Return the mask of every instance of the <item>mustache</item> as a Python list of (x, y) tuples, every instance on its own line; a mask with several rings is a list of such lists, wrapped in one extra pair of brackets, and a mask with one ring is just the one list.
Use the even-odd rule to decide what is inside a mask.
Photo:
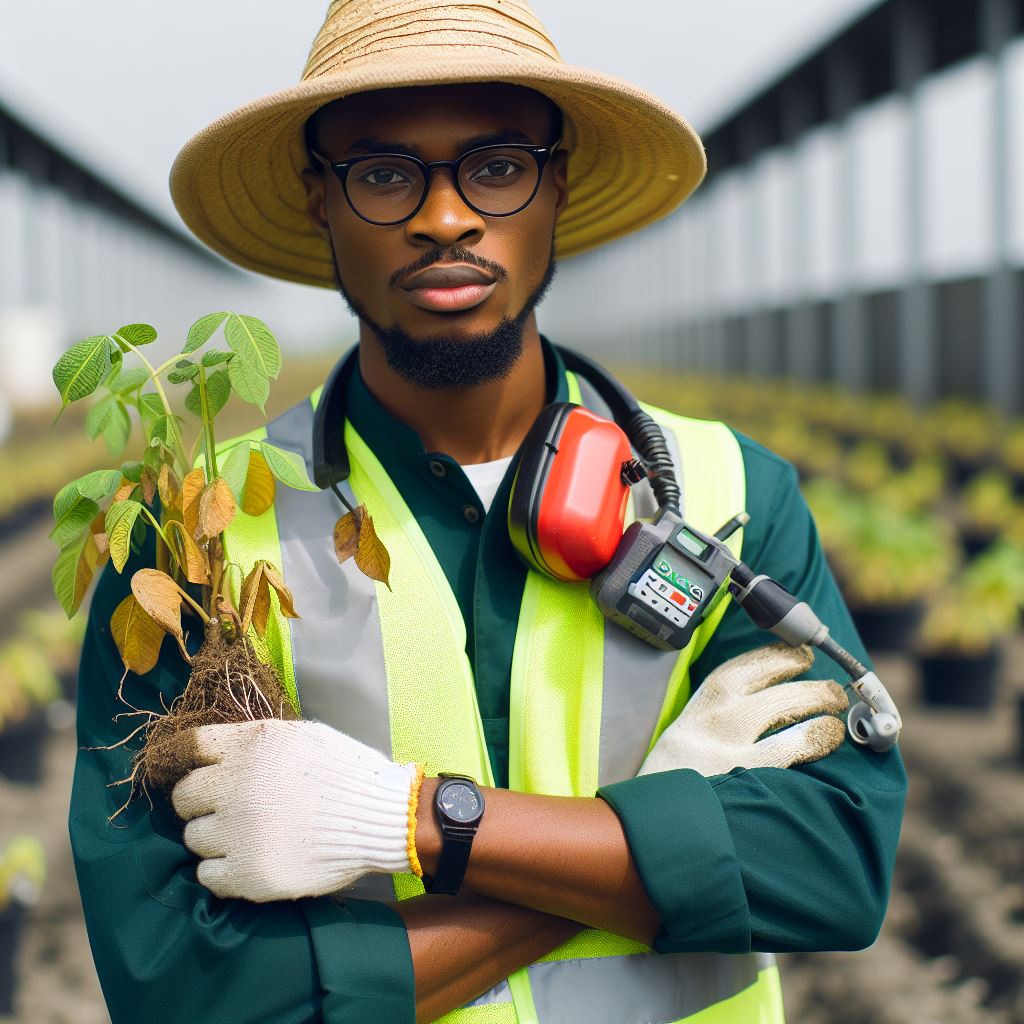
[(488, 271), (499, 280), (508, 280), (508, 271), (498, 263), (488, 260), (463, 247), (435, 247), (427, 251), (411, 263), (394, 272), (389, 279), (389, 285), (394, 286), (407, 277), (429, 266), (439, 263), (466, 263)]

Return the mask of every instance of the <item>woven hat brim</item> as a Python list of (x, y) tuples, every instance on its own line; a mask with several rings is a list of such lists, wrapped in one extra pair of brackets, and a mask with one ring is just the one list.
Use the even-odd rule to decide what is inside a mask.
[(700, 138), (683, 118), (650, 94), (625, 81), (585, 69), (550, 61), (527, 62), (518, 58), (453, 69), (452, 61), (409, 62), (398, 68), (369, 65), (338, 74), (320, 76), (261, 98), (220, 118), (187, 142), (176, 158), (170, 177), (171, 196), (184, 222), (200, 240), (235, 264), (276, 278), (323, 287), (335, 288), (330, 248), (308, 221), (300, 173), (308, 164), (301, 128), (312, 112), (333, 99), (379, 88), (497, 81), (527, 86), (547, 95), (564, 110), (566, 125), (563, 144), (569, 149), (569, 201), (556, 226), (556, 253), (559, 258), (571, 257), (629, 233), (669, 213), (689, 196), (705, 175), (706, 161)]

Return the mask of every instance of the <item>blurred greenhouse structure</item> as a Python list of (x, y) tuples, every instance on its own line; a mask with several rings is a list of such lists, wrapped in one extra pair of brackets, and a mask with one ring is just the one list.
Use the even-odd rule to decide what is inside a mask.
[(711, 130), (702, 132), (709, 157), (709, 178), (677, 213), (629, 239), (565, 263), (543, 313), (544, 327), (555, 337), (609, 358), (673, 368), (836, 383), (855, 391), (898, 391), (920, 403), (951, 395), (990, 402), (1007, 412), (1020, 412), (1024, 401), (1024, 363), (1020, 352), (1022, 271), (1024, 260), (1024, 5), (1021, 0), (884, 0), (778, 77)]

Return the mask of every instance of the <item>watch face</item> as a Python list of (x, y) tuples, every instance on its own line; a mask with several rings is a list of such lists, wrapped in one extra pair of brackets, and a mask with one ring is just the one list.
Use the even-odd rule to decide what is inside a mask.
[(478, 817), (481, 811), (481, 802), (475, 791), (469, 786), (461, 782), (454, 782), (446, 785), (440, 796), (440, 805), (446, 814), (454, 820), (461, 822), (472, 822)]

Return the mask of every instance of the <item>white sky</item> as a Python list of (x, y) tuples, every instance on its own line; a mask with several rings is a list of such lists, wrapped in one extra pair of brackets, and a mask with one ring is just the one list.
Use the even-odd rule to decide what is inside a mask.
[[(298, 80), (310, 44), (326, 9), (326, 0), (107, 0), (0, 0), (0, 101), (7, 97), (58, 139), (131, 192), (177, 219), (167, 193), (167, 174), (178, 148), (190, 135), (230, 109)], [(655, 92), (701, 129), (706, 129), (746, 95), (877, 0), (624, 0), (534, 0), (533, 4), (566, 61), (615, 74)]]

